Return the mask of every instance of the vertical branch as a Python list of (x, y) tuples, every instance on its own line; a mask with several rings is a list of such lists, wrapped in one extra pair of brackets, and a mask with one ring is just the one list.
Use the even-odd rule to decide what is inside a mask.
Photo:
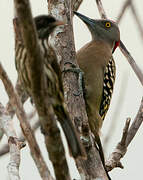
[[(72, 20), (72, 11), (71, 6), (72, 4), (70, 0), (61, 1), (63, 0), (56, 1), (50, 0), (48, 2), (49, 10), (50, 14), (66, 23), (67, 24), (63, 27), (58, 28), (53, 35), (51, 40), (51, 44), (55, 51), (57, 55), (58, 61), (60, 65), (62, 72), (64, 69), (63, 76), (63, 80), (65, 95), (65, 100), (68, 107), (69, 114), (75, 125), (76, 126), (85, 147), (87, 155), (87, 160), (79, 159), (81, 160), (76, 160), (77, 167), (81, 176), (81, 178), (90, 179), (99, 177), (104, 179), (108, 179), (105, 172), (103, 167), (101, 161), (98, 151), (94, 145), (93, 139), (92, 139), (90, 130), (89, 129), (88, 120), (85, 108), (85, 104), (82, 93), (77, 96), (73, 95), (79, 91), (79, 87), (78, 80), (79, 74), (75, 73), (75, 70), (79, 70), (75, 59), (75, 50), (73, 33)], [(65, 71), (68, 70), (70, 71)]]

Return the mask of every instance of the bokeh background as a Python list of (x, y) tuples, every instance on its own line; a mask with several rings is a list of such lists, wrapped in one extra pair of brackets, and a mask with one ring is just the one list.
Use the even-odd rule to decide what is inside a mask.
[[(102, 130), (102, 142), (108, 134), (110, 139), (107, 145), (105, 142), (106, 158), (111, 153), (119, 140), (120, 140), (125, 121), (127, 117), (131, 117), (132, 121), (134, 119), (138, 111), (143, 93), (143, 88), (127, 61), (118, 48), (114, 54), (117, 70), (115, 87), (110, 109), (105, 120)], [(6, 0), (4, 1), (0, 1), (0, 60), (14, 85), (17, 78), (17, 74), (15, 69), (14, 54), (14, 37), (12, 20), (14, 15), (13, 8), (13, 1)], [(143, 140), (142, 126), (141, 126), (136, 136), (128, 148), (128, 151), (122, 161), (124, 168), (123, 170), (118, 168), (113, 170), (110, 174), (113, 180), (129, 179), (131, 180), (143, 178), (142, 171), (142, 164), (143, 158), (142, 154), (143, 148), (142, 138)], [(143, 71), (143, 41), (137, 24), (130, 8), (128, 8), (125, 13), (119, 25), (121, 33), (121, 39), (129, 50), (139, 66)], [(21, 156), (20, 175), (22, 180), (31, 179), (40, 180), (40, 177), (33, 161), (30, 155), (28, 145), (21, 152)], [(91, 39), (89, 31), (83, 23), (76, 17), (74, 17), (73, 22), (74, 22), (75, 44), (77, 50)], [(109, 18), (115, 21), (120, 13), (125, 0), (116, 1), (114, 0), (102, 0), (104, 7)], [(84, 1), (78, 11), (87, 16), (93, 18), (100, 18), (95, 1), (96, 0), (84, 0)], [(47, 10), (46, 1), (31, 1), (32, 10), (34, 16), (41, 14), (47, 14)], [(9, 161), (9, 155), (0, 157), (0, 180), (8, 180), (7, 170), (6, 168)], [(47, 153), (44, 146), (44, 140), (38, 129), (36, 136), (46, 160), (52, 171), (52, 167), (48, 159)], [(138, 0), (134, 0), (133, 3), (141, 23), (143, 23), (143, 13), (142, 9), (143, 5), (143, 1)], [(4, 105), (6, 105), (8, 98), (3, 86), (0, 80), (0, 102)], [(73, 178), (80, 179), (72, 159), (68, 157), (71, 169), (70, 170)], [(17, 132), (19, 132), (19, 122), (15, 119), (14, 119)], [(26, 103), (25, 107), (27, 112), (29, 112), (29, 105), (31, 103)], [(1, 143), (0, 141), (0, 148), (7, 139), (5, 137)]]

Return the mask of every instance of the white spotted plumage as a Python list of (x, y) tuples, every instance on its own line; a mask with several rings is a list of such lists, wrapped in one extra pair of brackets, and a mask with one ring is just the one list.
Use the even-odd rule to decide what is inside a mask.
[(116, 73), (116, 69), (114, 60), (115, 59), (111, 58), (105, 70), (104, 75), (103, 93), (103, 94), (100, 106), (100, 112), (99, 112), (102, 118), (103, 121), (104, 119), (106, 114), (109, 108), (110, 103), (112, 96), (114, 85)]

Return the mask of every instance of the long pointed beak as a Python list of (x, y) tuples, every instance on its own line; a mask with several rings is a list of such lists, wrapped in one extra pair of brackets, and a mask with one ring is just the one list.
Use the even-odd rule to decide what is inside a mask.
[[(82, 21), (88, 25), (93, 26), (93, 20), (75, 11), (74, 10), (74, 14), (78, 16)], [(94, 21), (94, 23), (95, 23), (95, 22)]]

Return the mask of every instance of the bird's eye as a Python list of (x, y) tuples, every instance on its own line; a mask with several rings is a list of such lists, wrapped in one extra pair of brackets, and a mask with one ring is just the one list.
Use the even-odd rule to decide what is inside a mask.
[(111, 27), (111, 23), (110, 22), (106, 22), (105, 25), (108, 29), (109, 28)]

